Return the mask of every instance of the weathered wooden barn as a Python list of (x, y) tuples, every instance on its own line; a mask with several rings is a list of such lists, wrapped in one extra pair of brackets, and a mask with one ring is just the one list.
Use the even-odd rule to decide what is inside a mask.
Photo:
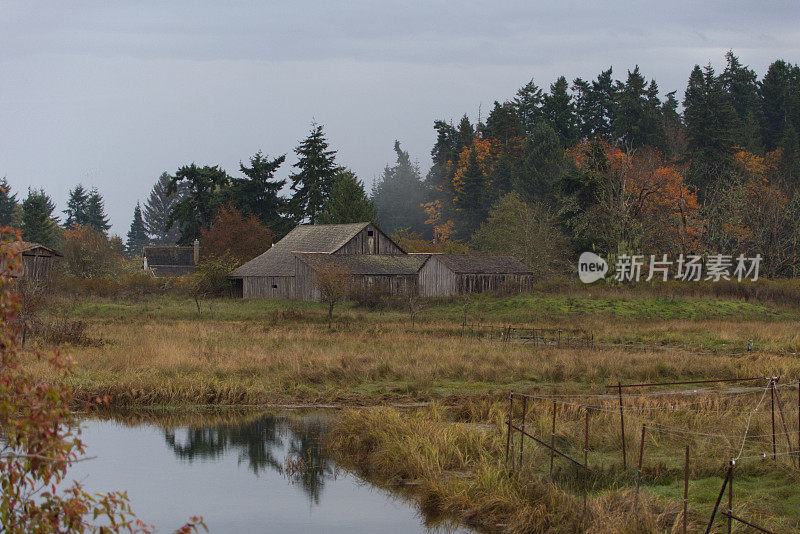
[[(366, 256), (372, 255), (393, 256), (406, 254), (394, 242), (372, 223), (363, 223), (320, 225), (302, 225), (295, 228), (264, 253), (243, 265), (232, 273), (231, 277), (238, 286), (235, 292), (246, 298), (303, 298), (297, 295), (296, 273), (298, 268), (298, 259), (296, 253), (325, 253), (333, 255)], [(303, 292), (310, 283), (304, 282)], [(299, 267), (306, 274), (305, 268)]]
[(152, 272), (155, 277), (165, 277), (182, 276), (190, 273), (195, 270), (200, 258), (200, 247), (198, 239), (192, 246), (147, 246), (143, 247), (143, 269)]
[(55, 250), (37, 243), (23, 242), (14, 242), (9, 244), (9, 246), (13, 252), (21, 255), (21, 266), (11, 275), (17, 278), (39, 281), (46, 281), (52, 279), (54, 263), (57, 257), (61, 257), (63, 255)]
[(296, 260), (295, 283), (295, 298), (310, 301), (320, 300), (320, 292), (314, 279), (319, 269), (331, 265), (342, 268), (348, 275), (348, 290), (353, 291), (365, 291), (372, 289), (391, 295), (403, 295), (417, 292), (418, 275), (420, 268), (427, 258), (422, 255), (411, 254), (395, 255), (365, 255), (310, 253), (295, 253)]
[(421, 296), (430, 297), (448, 296), (491, 291), (499, 291), (520, 292), (529, 289), (533, 281), (533, 274), (527, 266), (512, 256), (469, 254), (465, 255), (449, 254), (429, 254), (419, 271), (419, 289)]

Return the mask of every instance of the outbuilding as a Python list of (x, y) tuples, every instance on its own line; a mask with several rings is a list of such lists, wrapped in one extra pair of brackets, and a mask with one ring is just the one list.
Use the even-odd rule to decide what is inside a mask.
[(440, 297), (492, 291), (522, 292), (530, 289), (533, 281), (533, 273), (526, 265), (513, 257), (504, 255), (456, 254), (426, 254), (426, 259), (419, 272), (419, 287), (420, 295), (426, 297)]

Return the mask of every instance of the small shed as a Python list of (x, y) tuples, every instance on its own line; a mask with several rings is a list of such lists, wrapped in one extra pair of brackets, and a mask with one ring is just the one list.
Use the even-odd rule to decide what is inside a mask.
[(193, 246), (147, 246), (143, 247), (143, 268), (150, 271), (157, 277), (171, 277), (182, 276), (194, 272), (199, 261), (200, 250), (199, 249), (199, 242), (197, 239)]
[(529, 289), (533, 281), (533, 273), (526, 265), (513, 257), (504, 255), (454, 254), (429, 254), (419, 272), (419, 285), (421, 297), (439, 297), (491, 291), (508, 291), (521, 292)]
[(418, 273), (427, 257), (420, 254), (406, 255), (359, 255), (316, 253), (295, 253), (296, 261), (296, 299), (311, 301), (319, 300), (321, 295), (314, 281), (315, 273), (324, 266), (330, 264), (343, 269), (348, 274), (350, 291), (367, 290), (373, 288), (383, 293), (395, 296), (418, 292)]
[(46, 281), (52, 279), (55, 258), (63, 256), (58, 251), (37, 243), (25, 242), (14, 242), (9, 244), (12, 251), (21, 255), (21, 267), (15, 271), (12, 275), (17, 278), (39, 281)]

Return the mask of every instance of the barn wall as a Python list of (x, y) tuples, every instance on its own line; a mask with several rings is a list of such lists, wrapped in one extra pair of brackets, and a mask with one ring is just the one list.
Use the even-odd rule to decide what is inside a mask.
[(294, 298), (295, 294), (295, 281), (294, 277), (287, 276), (265, 277), (243, 277), (242, 282), (242, 296), (245, 298)]
[[(358, 274), (347, 277), (351, 292), (376, 287), (394, 296), (404, 295), (408, 292), (413, 292), (417, 291), (418, 278), (416, 274), (402, 275), (368, 275)], [(314, 269), (304, 262), (297, 260), (296, 267), (296, 298), (305, 301), (321, 301), (321, 294), (314, 281)]]
[(432, 255), (425, 263), (421, 269), (418, 276), (419, 280), (419, 289), (421, 296), (430, 297), (439, 297), (450, 296), (456, 294), (456, 275), (448, 268)]
[(296, 258), (295, 277), (295, 293), (294, 298), (305, 301), (317, 301), (320, 297), (319, 292), (314, 282), (314, 271), (308, 264)]
[(53, 256), (37, 255), (23, 255), (22, 258), (23, 270), (23, 276), (28, 279), (42, 281), (52, 279), (53, 263), (54, 259)]
[(503, 291), (518, 292), (523, 292), (530, 289), (532, 282), (532, 276), (523, 274), (456, 274), (456, 293), (459, 294), (489, 292)]
[[(367, 254), (400, 255), (405, 253), (382, 232), (378, 228), (371, 224), (366, 227), (335, 253), (338, 254)], [(368, 234), (372, 232), (371, 236)]]

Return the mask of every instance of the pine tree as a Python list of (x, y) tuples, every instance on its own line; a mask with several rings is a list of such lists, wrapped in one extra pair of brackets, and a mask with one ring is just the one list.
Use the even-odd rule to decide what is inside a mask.
[(18, 203), (16, 198), (16, 194), (12, 194), (10, 186), (5, 177), (0, 180), (0, 226), (5, 227), (12, 227), (16, 224), (15, 217), (15, 213), (17, 209)]
[(127, 254), (132, 257), (142, 255), (142, 248), (148, 244), (149, 240), (146, 232), (142, 215), (142, 211), (139, 203), (137, 202), (134, 212), (133, 219), (127, 236), (126, 249)]
[(50, 247), (55, 246), (57, 238), (56, 229), (57, 225), (57, 221), (52, 214), (55, 209), (55, 205), (43, 189), (37, 190), (29, 189), (27, 198), (22, 203), (23, 214), (22, 221), (22, 232), (24, 240), (41, 244)]
[(421, 179), (419, 167), (411, 161), (408, 152), (403, 151), (399, 142), (395, 140), (394, 149), (397, 156), (396, 164), (391, 167), (387, 166), (382, 176), (377, 179), (373, 186), (371, 198), (377, 211), (379, 221), (383, 230), (390, 234), (402, 229), (408, 229), (421, 233), (426, 230), (424, 223), (426, 216), (421, 204), (426, 200)]
[(757, 79), (755, 72), (742, 64), (732, 51), (728, 51), (726, 55), (727, 64), (720, 76), (720, 82), (722, 89), (730, 95), (731, 102), (739, 118), (740, 125), (739, 142), (742, 146), (753, 147), (761, 145), (760, 134), (754, 128), (757, 124), (757, 119), (761, 113)]
[(290, 176), (292, 190), (294, 194), (289, 203), (289, 212), (296, 223), (307, 221), (311, 224), (315, 224), (329, 194), (335, 175), (340, 171), (335, 163), (336, 152), (328, 149), (328, 143), (324, 135), (322, 125), (314, 124), (308, 137), (294, 151), (299, 157), (299, 161), (293, 165), (299, 170)]
[(543, 92), (531, 79), (528, 83), (518, 90), (513, 102), (519, 121), (526, 135), (530, 135), (534, 128), (543, 118), (541, 107), (543, 103)]
[(78, 226), (83, 226), (87, 224), (87, 212), (89, 204), (89, 192), (79, 183), (74, 189), (70, 190), (67, 204), (67, 208), (63, 213), (67, 215), (65, 226), (68, 230)]
[(170, 174), (163, 172), (151, 190), (143, 209), (144, 226), (150, 240), (157, 245), (175, 245), (180, 237), (180, 227), (176, 224), (168, 229), (168, 222), (175, 205), (181, 201), (186, 196), (186, 183), (179, 183), (175, 193), (169, 193), (171, 179)]
[(104, 201), (101, 195), (97, 189), (93, 188), (89, 193), (86, 207), (84, 224), (92, 228), (101, 234), (105, 235), (111, 225), (109, 223), (108, 218), (105, 212)]
[(483, 132), (485, 138), (498, 139), (505, 150), (509, 150), (514, 142), (525, 134), (513, 104), (509, 102), (501, 104), (495, 100), (493, 109), (489, 115)]
[(613, 132), (617, 101), (617, 89), (612, 78), (612, 69), (610, 68), (598, 74), (598, 78), (590, 83), (579, 78), (573, 82), (573, 89), (576, 93), (576, 112), (580, 120), (580, 131), (582, 137), (588, 139), (597, 136), (610, 139)]
[(760, 89), (761, 103), (761, 110), (763, 114), (762, 134), (765, 151), (771, 151), (778, 147), (783, 139), (784, 129), (787, 123), (791, 122), (796, 130), (800, 130), (800, 90), (800, 68), (782, 60), (778, 60), (771, 64), (761, 83)]
[(291, 222), (285, 217), (286, 205), (286, 200), (280, 197), (279, 193), (286, 184), (285, 180), (274, 179), (274, 173), (285, 160), (285, 154), (272, 160), (258, 151), (250, 160), (249, 168), (240, 162), (240, 170), (248, 178), (244, 179), (234, 178), (228, 191), (229, 199), (244, 216), (254, 215), (267, 227), (280, 238), (291, 230)]
[(544, 116), (549, 125), (555, 130), (559, 137), (562, 147), (566, 148), (575, 144), (579, 138), (578, 121), (573, 101), (571, 96), (568, 91), (569, 87), (565, 77), (561, 75), (555, 83), (550, 86), (550, 93), (544, 96), (544, 102), (542, 108)]
[(377, 214), (373, 202), (367, 197), (363, 184), (353, 172), (343, 168), (335, 177), (332, 184), (330, 194), (326, 200), (322, 211), (319, 216), (319, 222), (323, 224), (340, 224), (372, 221), (377, 221)]

